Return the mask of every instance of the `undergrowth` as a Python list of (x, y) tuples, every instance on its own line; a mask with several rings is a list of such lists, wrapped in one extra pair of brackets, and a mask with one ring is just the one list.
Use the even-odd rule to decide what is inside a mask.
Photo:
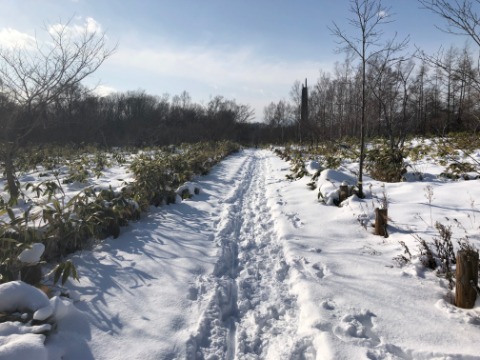
[[(0, 201), (0, 283), (22, 278), (22, 269), (24, 265), (19, 262), (18, 256), (34, 243), (44, 243), (45, 249), (42, 260), (53, 263), (60, 262), (54, 270), (54, 280), (78, 277), (73, 265), (62, 260), (67, 254), (90, 247), (95, 242), (109, 237), (118, 238), (122, 227), (140, 218), (141, 211), (147, 211), (150, 205), (158, 206), (176, 201), (175, 189), (196, 175), (203, 175), (208, 173), (212, 167), (228, 155), (239, 150), (239, 145), (228, 141), (216, 143), (203, 143), (143, 151), (129, 164), (135, 180), (118, 190), (109, 189), (96, 189), (89, 184), (89, 179), (94, 176), (99, 177), (104, 170), (115, 162), (126, 165), (128, 155), (120, 152), (115, 155), (108, 155), (97, 151), (90, 155), (84, 153), (78, 154), (68, 147), (63, 154), (56, 148), (39, 150), (31, 158), (20, 156), (17, 169), (31, 169), (47, 171), (56, 180), (48, 180), (23, 184), (21, 207), (17, 205), (17, 200), (10, 202)], [(85, 187), (68, 200), (62, 187), (73, 182), (83, 183)], [(38, 282), (38, 277), (35, 278), (32, 282)]]

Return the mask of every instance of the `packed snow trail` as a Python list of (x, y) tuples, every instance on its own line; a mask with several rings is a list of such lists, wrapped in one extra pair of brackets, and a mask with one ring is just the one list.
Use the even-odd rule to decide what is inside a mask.
[(248, 157), (241, 171), (237, 185), (223, 201), (222, 221), (218, 223), (215, 241), (220, 248), (212, 280), (214, 284), (208, 307), (201, 319), (198, 332), (188, 343), (188, 359), (216, 358), (221, 359), (300, 359), (314, 356), (309, 339), (297, 337), (298, 317), (298, 310), (295, 297), (290, 294), (288, 285), (285, 280), (289, 269), (285, 261), (281, 245), (268, 204), (266, 192), (266, 152), (248, 152)]
[[(329, 207), (319, 203), (314, 192), (307, 190), (308, 177), (293, 182), (285, 179), (291, 167), (268, 150), (245, 150), (227, 158), (215, 167), (209, 175), (197, 178), (194, 182), (203, 189), (200, 194), (178, 204), (151, 209), (139, 222), (130, 224), (118, 239), (106, 239), (93, 251), (84, 251), (71, 256), (81, 277), (81, 283), (69, 282), (68, 288), (81, 299), (60, 315), (57, 330), (46, 341), (49, 360), (105, 360), (118, 359), (187, 360), (314, 359), (322, 360), (355, 359), (456, 359), (480, 360), (477, 341), (480, 335), (480, 298), (475, 309), (467, 310), (454, 307), (444, 295), (448, 292), (446, 282), (416, 263), (399, 268), (392, 259), (403, 251), (396, 241), (412, 236), (402, 225), (412, 223), (411, 208), (422, 209), (422, 183), (390, 184), (391, 210), (398, 222), (392, 224), (389, 239), (372, 235), (358, 223), (357, 217), (368, 209), (368, 202), (352, 197), (341, 207)], [(450, 217), (462, 215), (450, 209), (454, 199), (448, 195), (440, 210)], [(445, 193), (461, 193), (461, 183), (453, 183), (444, 189)], [(404, 188), (417, 196), (411, 202), (404, 202)]]

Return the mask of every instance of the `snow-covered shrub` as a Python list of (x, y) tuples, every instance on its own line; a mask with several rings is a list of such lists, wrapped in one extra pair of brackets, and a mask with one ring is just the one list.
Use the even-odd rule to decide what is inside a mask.
[(135, 177), (135, 181), (131, 186), (131, 191), (134, 195), (134, 199), (138, 202), (143, 210), (147, 209), (149, 205), (153, 205), (158, 206), (164, 204), (176, 203), (176, 194), (173, 190), (191, 179), (195, 175), (204, 175), (208, 173), (211, 167), (233, 152), (239, 150), (239, 146), (231, 142), (226, 141), (218, 143), (205, 143), (189, 145), (183, 145), (177, 149), (168, 149), (168, 151), (159, 151), (152, 155), (141, 155), (134, 160), (130, 167)]
[(45, 207), (42, 212), (42, 219), (46, 225), (44, 235), (44, 240), (46, 247), (45, 257), (48, 261), (52, 261), (66, 254), (80, 249), (80, 243), (85, 234), (78, 228), (78, 222), (74, 218), (72, 208), (63, 206), (58, 200), (54, 200), (53, 202)]
[[(424, 266), (432, 270), (437, 270), (437, 275), (444, 278), (448, 281), (450, 289), (453, 289), (455, 284), (455, 276), (456, 254), (455, 247), (452, 241), (452, 233), (451, 228), (436, 221), (435, 228), (437, 229), (438, 235), (433, 238), (433, 243), (429, 243), (418, 235), (414, 236), (419, 245), (420, 259)], [(468, 238), (465, 238), (458, 240), (458, 248), (473, 251), (478, 251), (474, 246), (469, 243)]]
[(473, 164), (466, 162), (453, 162), (446, 167), (445, 171), (440, 174), (440, 177), (448, 178), (451, 179), (456, 180), (461, 178), (465, 180), (472, 180), (477, 179), (479, 175), (476, 173), (477, 169)]
[(26, 266), (18, 257), (22, 254), (21, 258), (25, 260), (29, 260), (27, 254), (23, 252), (30, 248), (30, 244), (43, 240), (43, 234), (29, 222), (33, 220), (30, 213), (31, 207), (24, 211), (16, 214), (10, 207), (6, 206), (3, 211), (8, 215), (8, 219), (0, 218), (0, 283), (15, 280), (21, 277), (21, 269)]
[(367, 151), (366, 160), (366, 169), (370, 174), (371, 177), (377, 180), (387, 182), (398, 182), (402, 180), (405, 173), (407, 172), (404, 160), (404, 155), (401, 149), (392, 149), (385, 146), (378, 146)]
[(339, 201), (340, 185), (347, 185), (350, 187), (354, 185), (356, 180), (351, 176), (342, 172), (336, 170), (330, 169), (326, 169), (321, 172), (318, 181), (318, 199), (323, 202), (327, 205), (338, 205)]
[(279, 148), (276, 148), (273, 150), (275, 154), (281, 158), (281, 159), (286, 161), (290, 161), (289, 148), (286, 148), (283, 150)]
[(173, 178), (172, 172), (168, 167), (169, 164), (168, 155), (164, 153), (159, 153), (154, 156), (145, 155), (141, 155), (133, 161), (130, 167), (135, 177), (135, 181), (132, 185), (132, 193), (135, 199), (139, 204), (142, 210), (147, 210), (148, 206), (152, 205), (157, 206), (167, 203), (175, 202), (174, 194), (169, 184)]
[[(92, 174), (99, 174), (113, 160), (123, 163), (126, 159), (124, 155), (110, 158), (96, 149), (84, 149), (46, 147), (29, 161), (27, 154), (19, 155), (18, 159), (25, 160), (22, 169), (36, 168), (41, 161), (41, 169), (56, 169), (53, 173), (45, 175), (55, 177), (55, 181), (49, 180), (38, 183), (26, 183), (25, 188), (32, 205), (24, 211), (17, 207), (13, 209), (3, 202), (1, 203), (0, 232), (0, 283), (18, 279), (23, 267), (28, 266), (31, 271), (36, 264), (23, 265), (17, 257), (32, 243), (41, 243), (45, 246), (44, 261), (53, 262), (72, 252), (83, 249), (91, 245), (93, 240), (100, 240), (110, 236), (119, 237), (121, 227), (127, 225), (129, 221), (139, 219), (141, 211), (151, 206), (177, 202), (178, 196), (174, 189), (178, 189), (184, 198), (199, 193), (200, 189), (188, 181), (195, 175), (208, 173), (211, 168), (225, 157), (240, 149), (239, 145), (228, 141), (213, 143), (204, 143), (144, 151), (132, 162), (131, 169), (136, 179), (119, 191), (111, 189), (96, 190), (89, 186), (68, 199), (61, 183), (82, 182), (89, 182)], [(61, 277), (75, 274), (69, 265), (55, 268), (60, 271)], [(29, 212), (35, 206), (35, 215)], [(180, 187), (186, 183), (187, 189)], [(89, 150), (90, 154), (84, 152)]]
[(448, 137), (438, 138), (433, 140), (436, 146), (437, 152), (437, 157), (439, 160), (440, 165), (446, 166), (446, 170), (441, 175), (441, 176), (452, 179), (457, 179), (462, 178), (466, 180), (477, 179), (480, 175), (480, 163), (478, 149), (480, 146), (480, 142), (477, 135), (472, 133), (458, 133), (454, 134), (450, 134)]
[(182, 200), (191, 198), (192, 196), (200, 194), (201, 190), (199, 186), (195, 184), (190, 182), (186, 182), (186, 183), (177, 188), (175, 192)]
[(52, 315), (54, 310), (47, 296), (40, 290), (21, 281), (13, 281), (4, 284), (0, 284), (0, 299), (3, 299), (0, 303), (0, 312), (6, 312), (8, 313), (17, 311), (24, 312), (26, 311), (33, 312), (33, 319), (43, 321)]
[(291, 160), (291, 167), (290, 171), (291, 173), (286, 175), (287, 179), (291, 180), (295, 180), (303, 178), (307, 173), (307, 171), (305, 168), (305, 164), (301, 154), (296, 154)]
[(69, 175), (61, 181), (64, 184), (70, 184), (75, 182), (82, 183), (87, 183), (90, 176), (89, 167), (89, 161), (87, 157), (83, 156), (73, 162), (69, 166)]

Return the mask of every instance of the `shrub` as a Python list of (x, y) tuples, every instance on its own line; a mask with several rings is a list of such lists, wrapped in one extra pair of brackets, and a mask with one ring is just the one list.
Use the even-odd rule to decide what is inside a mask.
[(404, 155), (401, 149), (391, 149), (384, 146), (380, 146), (368, 151), (366, 155), (366, 170), (370, 172), (371, 177), (377, 180), (387, 182), (398, 182), (402, 180), (403, 176), (406, 172), (406, 166), (404, 162)]
[[(136, 180), (119, 191), (115, 191), (111, 188), (100, 190), (86, 188), (67, 201), (59, 176), (59, 171), (55, 173), (56, 181), (45, 181), (38, 184), (27, 183), (24, 188), (34, 198), (47, 200), (47, 206), (38, 201), (36, 205), (41, 209), (35, 214), (31, 214), (32, 206), (23, 212), (15, 211), (0, 198), (0, 282), (17, 279), (20, 267), (17, 258), (20, 253), (33, 242), (41, 242), (45, 245), (44, 260), (53, 262), (72, 252), (86, 248), (95, 240), (101, 240), (109, 236), (118, 237), (120, 233), (120, 227), (127, 225), (129, 221), (139, 219), (141, 209), (145, 210), (151, 205), (175, 202), (177, 196), (174, 190), (197, 174), (205, 174), (217, 163), (230, 154), (241, 149), (237, 144), (226, 141), (218, 143), (202, 143), (169, 148), (162, 150), (156, 149), (140, 155), (132, 162), (130, 168), (134, 174)], [(98, 175), (110, 163), (106, 155), (96, 152), (94, 156), (85, 155), (79, 156), (78, 151), (67, 148), (67, 152), (49, 150), (48, 156), (43, 152), (29, 164), (36, 166), (38, 161), (47, 162), (55, 156), (55, 167), (62, 161), (70, 161), (69, 172), (63, 183), (69, 183), (74, 181), (87, 182), (92, 173)], [(78, 278), (72, 263), (65, 262), (55, 267), (55, 279)], [(118, 163), (126, 161), (124, 156), (114, 158)], [(65, 160), (69, 156), (75, 160)], [(42, 228), (36, 228), (40, 222)]]

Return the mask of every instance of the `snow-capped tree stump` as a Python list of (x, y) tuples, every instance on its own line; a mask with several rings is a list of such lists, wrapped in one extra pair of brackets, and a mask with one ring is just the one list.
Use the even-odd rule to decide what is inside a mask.
[(375, 235), (384, 236), (384, 237), (388, 237), (387, 227), (388, 219), (388, 211), (389, 210), (385, 209), (376, 208), (375, 211)]
[(457, 252), (456, 263), (456, 281), (455, 304), (457, 307), (464, 308), (473, 308), (476, 300), (478, 285), (479, 252), (472, 250), (460, 250)]
[(40, 264), (35, 264), (31, 265), (25, 265), (20, 268), (20, 272), (21, 280), (30, 285), (38, 285), (41, 281), (43, 276), (42, 269), (42, 265)]
[(345, 200), (349, 197), (349, 186), (347, 185), (340, 185), (339, 190), (339, 203), (343, 202)]

